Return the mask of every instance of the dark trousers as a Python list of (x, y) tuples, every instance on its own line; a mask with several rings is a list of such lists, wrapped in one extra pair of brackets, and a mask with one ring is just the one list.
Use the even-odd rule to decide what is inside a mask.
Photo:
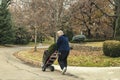
[(64, 67), (67, 67), (67, 58), (69, 54), (69, 51), (60, 51), (60, 54), (58, 54), (58, 62), (62, 70)]

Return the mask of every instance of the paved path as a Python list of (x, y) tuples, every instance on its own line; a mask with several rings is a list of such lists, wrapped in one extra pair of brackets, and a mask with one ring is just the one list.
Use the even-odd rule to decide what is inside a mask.
[(30, 66), (27, 65), (22, 62), (14, 57), (12, 54), (18, 51), (23, 50), (23, 48), (15, 47), (17, 48), (0, 48), (0, 80), (79, 80), (79, 79), (73, 76), (69, 75), (64, 76), (62, 75), (61, 74), (59, 71), (52, 72), (48, 71), (44, 72), (41, 71), (41, 68), (37, 68)]
[[(18, 47), (15, 47), (11, 48), (0, 48), (0, 80), (120, 80), (120, 69), (119, 67), (113, 68), (92, 68), (86, 67), (88, 68), (84, 67), (68, 67), (68, 71), (67, 71), (66, 75), (61, 75), (60, 71), (49, 72), (51, 71), (42, 72), (40, 68), (38, 68), (27, 65), (18, 59), (13, 56), (12, 54), (18, 51), (25, 49), (26, 49), (28, 48)], [(55, 66), (56, 69), (59, 70), (60, 70), (59, 66)]]
[[(120, 67), (68, 67), (67, 73), (70, 73), (75, 75), (79, 77), (80, 79), (78, 80), (120, 80)], [(58, 66), (56, 66), (54, 67), (58, 70), (60, 70)]]

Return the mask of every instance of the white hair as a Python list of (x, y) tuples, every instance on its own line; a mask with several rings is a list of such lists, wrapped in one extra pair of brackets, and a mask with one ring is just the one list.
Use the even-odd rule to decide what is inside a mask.
[(65, 34), (62, 32), (64, 31), (60, 30), (58, 31), (57, 32), (57, 36), (59, 37)]

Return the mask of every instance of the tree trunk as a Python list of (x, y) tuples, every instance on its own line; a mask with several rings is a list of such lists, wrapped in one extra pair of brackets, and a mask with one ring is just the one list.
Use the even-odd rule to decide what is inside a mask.
[(92, 38), (91, 30), (89, 28), (88, 31), (88, 38)]
[(116, 37), (117, 29), (118, 27), (119, 29), (120, 25), (118, 25), (119, 23), (120, 11), (120, 0), (114, 0), (116, 6), (115, 7), (115, 14), (117, 17), (115, 19), (115, 26), (114, 24), (115, 28), (114, 26), (113, 38), (115, 39)]
[(36, 26), (34, 30), (35, 37), (34, 41), (35, 40), (34, 52), (35, 51), (36, 53), (37, 49), (37, 31)]

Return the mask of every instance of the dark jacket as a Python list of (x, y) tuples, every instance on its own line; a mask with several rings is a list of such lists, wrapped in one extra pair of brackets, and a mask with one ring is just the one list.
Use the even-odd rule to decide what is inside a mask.
[(57, 48), (59, 52), (64, 51), (69, 51), (70, 50), (68, 38), (64, 35), (62, 36), (60, 36), (57, 41)]

